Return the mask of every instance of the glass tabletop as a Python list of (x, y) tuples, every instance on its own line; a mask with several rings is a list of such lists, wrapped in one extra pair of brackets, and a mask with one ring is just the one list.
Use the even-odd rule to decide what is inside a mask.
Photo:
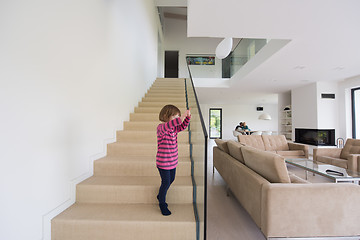
[(315, 163), (311, 160), (307, 159), (285, 159), (286, 162), (290, 164), (294, 165), (318, 174), (327, 176), (336, 179), (342, 179), (347, 178), (345, 179), (356, 178), (360, 178), (360, 172), (353, 171), (332, 165), (327, 164)]

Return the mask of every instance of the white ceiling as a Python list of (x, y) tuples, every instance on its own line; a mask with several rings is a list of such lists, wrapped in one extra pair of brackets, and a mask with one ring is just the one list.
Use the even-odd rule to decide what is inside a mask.
[(207, 88), (199, 89), (199, 96), (209, 95), (213, 97), (235, 99), (239, 97), (235, 94), (252, 95), (259, 93), (281, 93), (311, 83), (319, 81), (339, 81), (360, 75), (360, 0), (224, 0), (188, 0), (188, 37), (217, 37), (284, 39), (291, 41), (264, 61), (259, 61), (258, 65), (246, 74), (233, 77), (230, 89), (213, 89)]

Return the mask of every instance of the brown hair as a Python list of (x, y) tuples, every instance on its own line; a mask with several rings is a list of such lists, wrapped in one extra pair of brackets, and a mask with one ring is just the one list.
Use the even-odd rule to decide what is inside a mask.
[(176, 106), (172, 105), (165, 105), (161, 110), (159, 114), (159, 120), (163, 122), (167, 122), (169, 121), (171, 116), (173, 116), (177, 114), (181, 115), (181, 111)]

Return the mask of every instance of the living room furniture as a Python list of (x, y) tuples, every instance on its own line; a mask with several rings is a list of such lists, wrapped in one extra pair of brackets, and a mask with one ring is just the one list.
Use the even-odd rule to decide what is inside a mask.
[(292, 143), (287, 141), (284, 135), (238, 135), (238, 141), (244, 145), (256, 148), (260, 150), (273, 152), (285, 157), (286, 158), (308, 158), (308, 146), (303, 144), (296, 143)]
[(286, 137), (286, 139), (291, 140), (292, 136), (292, 112), (290, 108), (288, 110), (284, 110), (282, 113), (281, 118), (281, 133), (285, 135)]
[(307, 172), (309, 171), (316, 174), (323, 176), (332, 180), (336, 183), (343, 182), (353, 182), (357, 184), (359, 184), (360, 178), (360, 172), (354, 171), (353, 171), (332, 165), (319, 163), (316, 163), (311, 160), (307, 159), (285, 159), (285, 162), (294, 166), (304, 169), (306, 172), (306, 181), (307, 179)]
[(251, 135), (262, 135), (262, 131), (252, 131)]
[(354, 171), (360, 171), (360, 139), (347, 139), (344, 148), (315, 148), (313, 151), (313, 159), (315, 163), (319, 162), (333, 165)]
[(256, 224), (267, 238), (279, 238), (329, 237), (360, 236), (360, 228), (358, 222), (360, 218), (360, 186), (352, 183), (335, 184), (329, 183), (310, 183), (288, 172), (286, 166), (284, 158), (276, 154), (246, 146), (234, 141), (228, 141), (216, 140), (217, 146), (213, 148), (213, 155), (214, 165), (236, 198), (253, 219)]
[(262, 131), (262, 135), (272, 135), (272, 131)]
[(233, 136), (237, 138), (238, 135), (242, 135), (242, 133), (236, 130), (233, 130)]

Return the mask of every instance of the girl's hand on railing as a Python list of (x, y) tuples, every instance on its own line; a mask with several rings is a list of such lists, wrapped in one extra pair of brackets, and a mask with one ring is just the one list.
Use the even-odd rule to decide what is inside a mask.
[(187, 111), (183, 114), (182, 114), (180, 118), (181, 118), (181, 121), (185, 121), (183, 120), (187, 117), (191, 117), (191, 113), (189, 108), (188, 110), (185, 110)]
[(189, 117), (191, 117), (191, 111), (190, 113), (191, 108), (189, 108), (186, 112), (186, 116)]

